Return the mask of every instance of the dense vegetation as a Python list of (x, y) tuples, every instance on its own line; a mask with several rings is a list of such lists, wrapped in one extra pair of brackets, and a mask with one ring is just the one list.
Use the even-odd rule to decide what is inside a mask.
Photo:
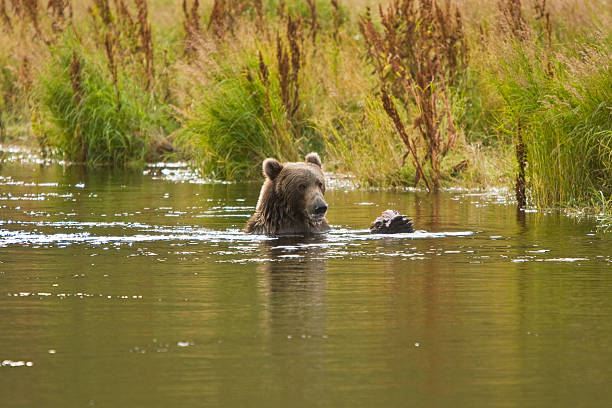
[(370, 9), (360, 0), (251, 1), (229, 0), (171, 2), (166, 0), (94, 0), (79, 2), (67, 0), (0, 0), (0, 140), (19, 142), (35, 139), (44, 151), (77, 162), (123, 166), (162, 158), (188, 158), (213, 177), (230, 179), (259, 177), (261, 161), (268, 156), (294, 161), (313, 149), (323, 154), (328, 169), (353, 174), (359, 183), (371, 185), (416, 185), (431, 191), (443, 186), (517, 185), (517, 200), (541, 206), (596, 206), (609, 208), (612, 199), (612, 13), (607, 0), (582, 1), (500, 0), (496, 2), (423, 0), (395, 0)]

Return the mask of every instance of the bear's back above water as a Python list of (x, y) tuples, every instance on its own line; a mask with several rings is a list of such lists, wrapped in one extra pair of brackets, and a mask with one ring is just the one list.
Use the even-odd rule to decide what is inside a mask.
[(306, 157), (304, 162), (292, 162), (281, 164), (276, 159), (270, 158), (265, 159), (263, 163), (263, 173), (266, 179), (261, 189), (255, 212), (248, 222), (245, 229), (245, 233), (273, 235), (309, 234), (326, 232), (330, 229), (325, 216), (327, 205), (324, 199), (325, 181), (320, 158), (317, 153), (310, 153)]

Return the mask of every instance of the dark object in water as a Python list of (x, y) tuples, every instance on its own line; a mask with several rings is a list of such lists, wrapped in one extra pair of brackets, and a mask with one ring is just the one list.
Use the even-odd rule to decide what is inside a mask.
[(376, 218), (370, 227), (370, 232), (373, 233), (383, 234), (404, 233), (412, 233), (414, 230), (412, 219), (405, 216), (394, 210), (385, 210), (380, 217)]

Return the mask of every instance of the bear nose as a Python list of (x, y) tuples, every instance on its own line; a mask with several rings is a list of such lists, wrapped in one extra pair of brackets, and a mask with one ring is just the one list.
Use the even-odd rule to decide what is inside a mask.
[(326, 213), (328, 207), (327, 206), (325, 203), (320, 203), (316, 205), (314, 209), (315, 214), (320, 215), (322, 215)]

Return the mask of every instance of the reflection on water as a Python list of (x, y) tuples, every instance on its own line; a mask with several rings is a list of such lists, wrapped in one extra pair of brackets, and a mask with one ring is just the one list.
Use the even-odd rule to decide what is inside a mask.
[[(245, 235), (240, 231), (253, 210), (261, 185), (217, 183), (203, 179), (183, 164), (150, 166), (143, 172), (112, 172), (59, 165), (14, 148), (0, 158), (0, 385), (3, 406), (348, 406), (609, 406), (612, 400), (608, 385), (612, 370), (612, 251), (609, 236), (597, 234), (591, 221), (580, 222), (554, 213), (518, 212), (503, 192), (480, 193), (452, 191), (432, 196), (416, 192), (358, 191), (335, 179), (327, 196), (331, 233), (321, 236), (272, 238)], [(413, 216), (418, 233), (392, 236), (370, 235), (366, 227), (387, 207)]]

